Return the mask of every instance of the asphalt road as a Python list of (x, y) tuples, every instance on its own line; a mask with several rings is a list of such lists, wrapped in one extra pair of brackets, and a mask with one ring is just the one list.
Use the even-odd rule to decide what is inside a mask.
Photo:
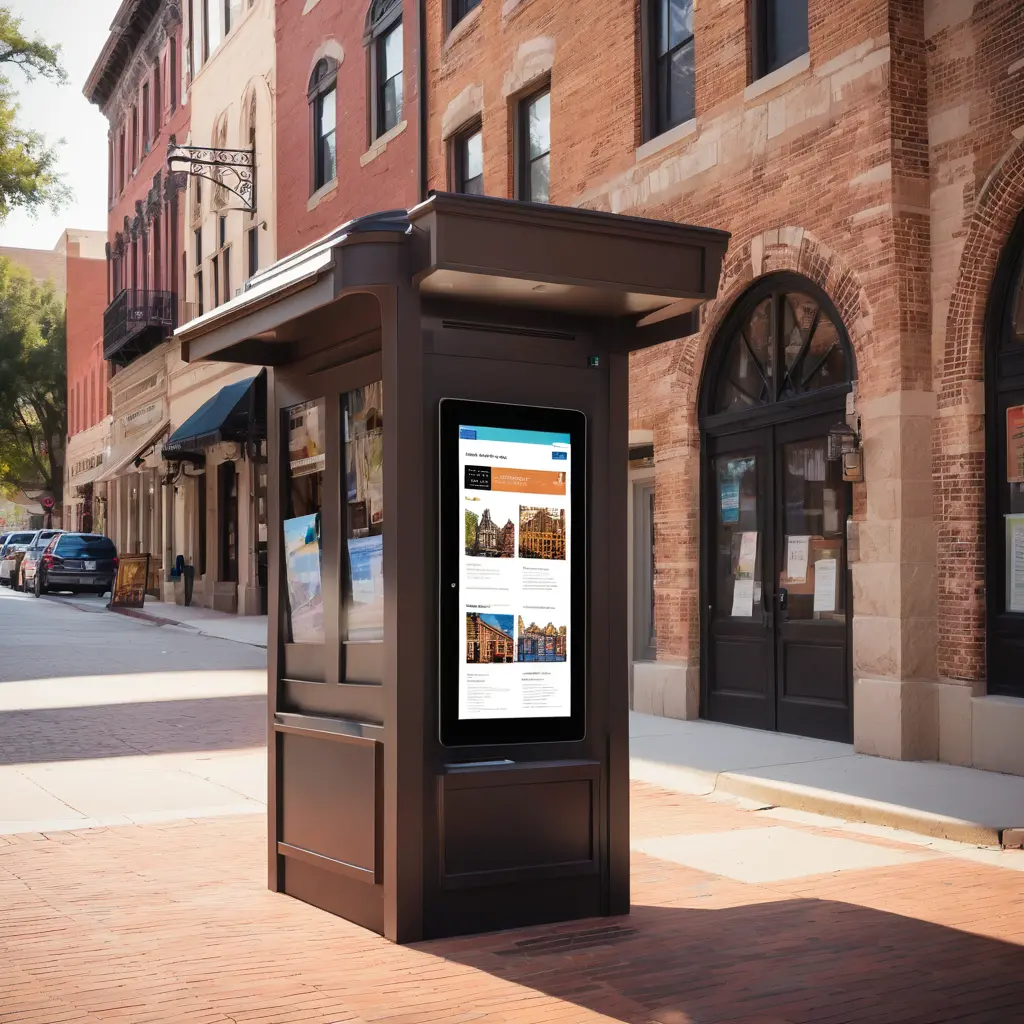
[(150, 623), (105, 610), (100, 603), (87, 611), (54, 597), (38, 599), (0, 589), (0, 835), (263, 812), (266, 787), (266, 652), (262, 648), (198, 634), (188, 628)]

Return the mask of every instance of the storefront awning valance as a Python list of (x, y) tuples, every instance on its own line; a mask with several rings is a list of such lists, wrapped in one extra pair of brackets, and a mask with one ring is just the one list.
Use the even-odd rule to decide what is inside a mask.
[(165, 419), (155, 429), (144, 436), (144, 440), (140, 443), (137, 438), (126, 442), (116, 451), (112, 455), (111, 460), (102, 467), (102, 472), (94, 482), (105, 481), (112, 479), (118, 475), (131, 463), (157, 445), (162, 435), (167, 431), (169, 424)]
[(163, 446), (162, 453), (165, 460), (179, 458), (184, 453), (193, 453), (223, 441), (240, 441), (266, 438), (266, 379), (265, 370), (260, 373), (224, 386), (181, 424), (171, 435)]

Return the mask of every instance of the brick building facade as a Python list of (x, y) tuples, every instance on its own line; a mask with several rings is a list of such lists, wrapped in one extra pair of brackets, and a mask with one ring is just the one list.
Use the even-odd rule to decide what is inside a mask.
[(105, 232), (66, 230), (56, 248), (63, 257), (66, 286), (67, 409), (68, 438), (64, 466), (64, 528), (90, 530), (97, 527), (91, 482), (99, 467), (109, 441), (109, 396), (107, 387), (109, 371), (103, 355), (103, 313), (107, 304), (106, 291), (107, 272)]
[[(385, 208), (412, 207), (420, 198), (419, 152), (418, 5), (378, 0), (353, 5), (334, 0), (276, 0), (277, 124), (276, 128), (278, 253), (284, 257), (354, 217)], [(396, 73), (400, 75), (402, 99), (393, 125), (379, 100), (385, 72), (390, 72), (393, 92)], [(384, 68), (383, 49), (390, 39), (392, 67)], [(325, 139), (318, 168), (316, 137)]]
[(110, 385), (111, 430), (107, 456), (93, 482), (104, 516), (104, 527), (121, 552), (151, 552), (149, 590), (158, 594), (162, 575), (163, 496), (158, 445), (170, 426), (165, 367), (168, 339), (177, 324), (188, 317), (183, 301), (184, 219), (178, 178), (167, 174), (166, 157), (170, 139), (187, 136), (189, 112), (181, 6), (174, 0), (124, 0), (114, 17), (109, 35), (85, 83), (84, 94), (108, 119), (108, 267), (103, 328), (103, 356), (111, 364)]
[[(552, 202), (715, 226), (733, 233), (718, 299), (704, 308), (696, 334), (637, 355), (630, 366), (636, 486), (650, 488), (653, 559), (645, 578), (637, 572), (648, 548), (634, 537), (634, 580), (646, 578), (654, 593), (648, 637), (638, 635), (647, 598), (634, 601), (634, 706), (678, 717), (710, 716), (851, 739), (861, 751), (1024, 773), (1024, 756), (1010, 737), (1024, 728), (1024, 690), (990, 686), (986, 652), (1000, 595), (985, 589), (1003, 549), (986, 518), (986, 487), (998, 491), (998, 459), (984, 457), (1002, 429), (990, 384), (986, 419), (986, 313), (992, 318), (1001, 265), (1008, 292), (1018, 271), (1007, 245), (1024, 204), (1024, 7), (1012, 0), (809, 0), (801, 26), (803, 3), (601, 0), (581, 17), (578, 5), (522, 0), (473, 4), (427, 0), (428, 178), (433, 189), (459, 187), (463, 165), (482, 143), (483, 192), (529, 199), (538, 164)], [(763, 395), (721, 405), (727, 348), (758, 318), (753, 303), (763, 301), (780, 323)], [(860, 434), (865, 480), (848, 487), (822, 471), (792, 468), (794, 450), (824, 453), (829, 414)], [(717, 469), (739, 464), (728, 452), (758, 425), (773, 436), (756, 457), (779, 475), (760, 480), (749, 527)], [(721, 530), (754, 533), (758, 564), (749, 580), (719, 606), (714, 516)], [(845, 377), (794, 389), (790, 375), (808, 376), (819, 324), (828, 324)], [(836, 529), (813, 529), (808, 506), (791, 533), (789, 485), (798, 477)], [(837, 570), (830, 600), (801, 594), (809, 579), (805, 550), (834, 551), (817, 573), (822, 582)], [(807, 607), (800, 638), (785, 640), (786, 598), (795, 607)], [(827, 728), (800, 710), (829, 704), (838, 715)], [(717, 695), (726, 709), (765, 703), (765, 716), (714, 710)], [(807, 637), (827, 618), (835, 627), (827, 644)], [(741, 642), (762, 651), (752, 662), (735, 661)], [(815, 409), (825, 427), (800, 436)], [(836, 673), (836, 690), (815, 689), (827, 674)], [(779, 585), (792, 567), (803, 572), (788, 589)], [(729, 666), (753, 665), (762, 677), (732, 671)], [(836, 524), (846, 501), (851, 522)], [(782, 718), (789, 700), (798, 718)]]

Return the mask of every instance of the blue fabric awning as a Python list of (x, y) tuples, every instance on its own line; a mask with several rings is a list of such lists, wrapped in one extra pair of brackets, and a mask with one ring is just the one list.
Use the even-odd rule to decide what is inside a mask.
[(250, 439), (262, 439), (266, 437), (266, 398), (265, 369), (258, 374), (225, 386), (191, 415), (171, 435), (161, 449), (164, 459), (173, 459), (183, 453), (192, 453), (224, 441), (240, 441)]

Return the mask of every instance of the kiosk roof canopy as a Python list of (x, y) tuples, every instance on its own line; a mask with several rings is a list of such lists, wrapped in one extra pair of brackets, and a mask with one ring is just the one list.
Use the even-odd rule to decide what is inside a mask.
[[(293, 361), (296, 355), (294, 343), (322, 323), (326, 308), (348, 297), (390, 286), (416, 289), (424, 302), (460, 303), (619, 321), (634, 327), (688, 313), (715, 295), (729, 234), (717, 230), (575, 208), (559, 207), (486, 197), (438, 193), (411, 210), (384, 211), (353, 220), (252, 278), (241, 295), (177, 329), (184, 358), (193, 361), (206, 358), (272, 365)], [(634, 348), (663, 338), (634, 342)]]

